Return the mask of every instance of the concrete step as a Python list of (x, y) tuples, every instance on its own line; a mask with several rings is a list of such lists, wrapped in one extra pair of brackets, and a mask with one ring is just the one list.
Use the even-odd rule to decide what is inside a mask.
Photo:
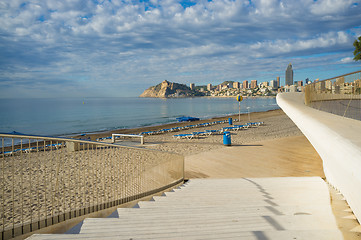
[(267, 194), (247, 192), (247, 194), (225, 194), (215, 197), (209, 192), (203, 194), (195, 193), (193, 194), (190, 192), (186, 194), (159, 196), (153, 197), (152, 201), (183, 201), (181, 202), (190, 201), (202, 201), (206, 200), (225, 201), (237, 201), (241, 200), (246, 201), (252, 199), (271, 199), (275, 201), (293, 201), (297, 202), (304, 201), (321, 201), (326, 203), (330, 201), (330, 197), (326, 195), (319, 195), (317, 191), (310, 191), (307, 197), (304, 196), (304, 191), (290, 193), (290, 191), (286, 191), (288, 192), (283, 192)]
[(229, 206), (225, 205), (221, 209), (217, 209), (213, 206), (203, 207), (195, 206), (191, 206), (188, 208), (170, 208), (165, 211), (163, 208), (157, 208), (156, 206), (153, 208), (121, 208), (117, 209), (118, 218), (139, 217), (145, 217), (148, 215), (156, 215), (160, 217), (167, 217), (172, 216), (177, 217), (188, 216), (190, 215), (195, 216), (204, 214), (205, 215), (211, 216), (215, 214), (219, 211), (226, 215), (230, 214), (246, 216), (251, 215), (257, 216), (270, 215), (311, 215), (326, 214), (332, 215), (330, 206), (326, 205), (310, 205), (278, 206), (252, 206), (248, 207), (240, 206)]
[(221, 201), (213, 200), (215, 201), (210, 200), (200, 201), (179, 201), (181, 202), (173, 201), (158, 201), (140, 202), (134, 207), (145, 208), (186, 208), (194, 206), (195, 203), (198, 207), (202, 207), (212, 206), (215, 208), (221, 208), (226, 205), (235, 207), (240, 206), (246, 207), (259, 206), (282, 206), (303, 205), (322, 205), (323, 201), (314, 203), (311, 201), (302, 200), (296, 201), (290, 201), (282, 200), (276, 201), (268, 199), (254, 199), (244, 200), (240, 199), (238, 202), (232, 201)]
[(154, 219), (150, 221), (145, 220), (143, 221), (124, 221), (117, 219), (86, 219), (83, 224), (80, 233), (97, 233), (101, 232), (105, 233), (110, 232), (117, 232), (120, 234), (128, 234), (135, 233), (139, 236), (150, 234), (171, 234), (175, 232), (191, 233), (196, 235), (207, 232), (230, 231), (273, 231), (302, 230), (336, 230), (334, 222), (319, 216), (309, 216), (305, 215), (293, 216), (250, 216), (229, 218), (220, 214), (220, 216), (209, 219), (194, 219), (190, 218), (186, 219)]
[(274, 240), (287, 239), (308, 240), (312, 239), (323, 240), (336, 240), (343, 239), (341, 233), (337, 230), (309, 230), (305, 231), (246, 231), (242, 232), (236, 231), (219, 231), (217, 234), (204, 232), (202, 236), (184, 233), (180, 234), (173, 234), (169, 235), (165, 234), (150, 234), (146, 236), (139, 236), (136, 234), (130, 234), (118, 235), (120, 234), (115, 232), (87, 234), (50, 234), (34, 235), (29, 238), (31, 240), (55, 240), (62, 239), (66, 240), (79, 239), (107, 239), (111, 240), (115, 239), (120, 240), (127, 240), (131, 239), (135, 240), (150, 239), (161, 239), (184, 240), (184, 239), (191, 240), (199, 240), (203, 239), (208, 240), (218, 239), (260, 240)]
[(320, 177), (312, 177), (308, 178), (274, 178), (252, 179), (193, 179), (171, 192), (166, 192), (164, 196), (154, 197), (152, 201), (140, 202), (133, 208), (117, 209), (118, 218), (85, 219), (78, 235), (43, 235), (34, 236), (34, 239), (76, 239), (80, 238), (89, 239), (97, 238), (108, 239), (258, 239), (339, 239), (343, 239), (341, 232), (337, 228), (336, 223), (331, 209), (328, 188), (325, 182)]

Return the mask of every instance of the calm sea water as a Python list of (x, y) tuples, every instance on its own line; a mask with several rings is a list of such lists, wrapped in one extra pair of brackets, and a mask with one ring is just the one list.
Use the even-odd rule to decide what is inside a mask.
[[(235, 98), (190, 98), (172, 99), (135, 98), (97, 98), (81, 99), (77, 98), (57, 99), (0, 99), (0, 133), (9, 133), (14, 131), (26, 134), (52, 136), (61, 136), (82, 133), (86, 133), (128, 128), (156, 125), (167, 123), (176, 122), (176, 118), (182, 116), (189, 116), (198, 117), (202, 119), (229, 115), (238, 113), (238, 103)], [(241, 103), (241, 112), (245, 113), (249, 111), (252, 112), (264, 111), (279, 108), (274, 98), (246, 98)]]

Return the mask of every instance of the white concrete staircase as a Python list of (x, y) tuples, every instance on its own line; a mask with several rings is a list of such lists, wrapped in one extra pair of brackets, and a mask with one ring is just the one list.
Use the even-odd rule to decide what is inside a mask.
[(154, 197), (152, 201), (140, 202), (133, 208), (119, 208), (115, 214), (116, 218), (89, 218), (84, 220), (79, 234), (53, 234), (33, 235), (28, 239), (146, 239), (253, 239), (257, 240), (280, 239), (315, 239), (320, 240), (343, 239), (342, 234), (338, 229), (330, 205), (330, 199), (327, 185), (320, 177), (305, 177), (303, 178), (264, 178), (242, 179), (192, 179), (174, 191), (165, 193), (164, 196)]

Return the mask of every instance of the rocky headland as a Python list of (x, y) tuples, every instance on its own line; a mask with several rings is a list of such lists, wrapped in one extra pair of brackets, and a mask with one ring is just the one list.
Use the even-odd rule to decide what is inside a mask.
[(187, 97), (204, 96), (205, 94), (196, 90), (192, 90), (187, 86), (183, 84), (175, 83), (170, 82), (166, 80), (163, 81), (163, 82), (155, 86), (153, 86), (145, 90), (140, 96), (141, 97), (158, 98), (174, 98)]

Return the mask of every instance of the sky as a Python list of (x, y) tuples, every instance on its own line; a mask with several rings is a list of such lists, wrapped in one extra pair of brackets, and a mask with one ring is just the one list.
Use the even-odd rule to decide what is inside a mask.
[(278, 75), (284, 85), (285, 71), (290, 62), (293, 66), (295, 81), (310, 79), (326, 79), (361, 69), (361, 62), (353, 61), (353, 41), (361, 35), (361, 0), (187, 0), (183, 1), (169, 0), (61, 0), (1, 0), (0, 5), (0, 98), (95, 97), (125, 97), (138, 96), (147, 88), (166, 80), (177, 83), (203, 85), (210, 83), (214, 85), (227, 81), (240, 81), (256, 79), (260, 82), (274, 80)]

